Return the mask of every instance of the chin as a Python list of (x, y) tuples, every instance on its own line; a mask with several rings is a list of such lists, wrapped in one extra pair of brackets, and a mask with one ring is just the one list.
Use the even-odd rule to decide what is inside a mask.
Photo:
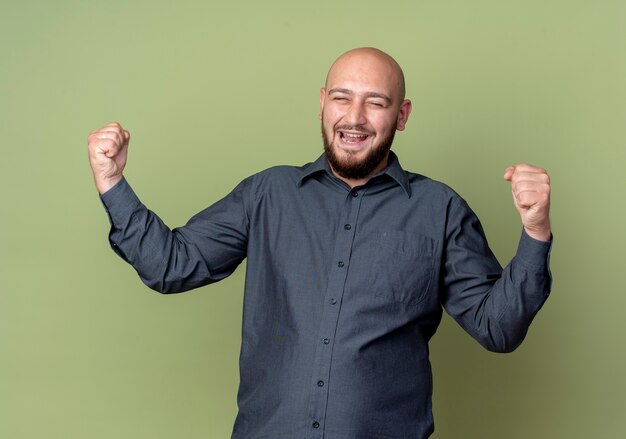
[[(361, 179), (370, 177), (371, 175), (388, 156), (389, 151), (393, 142), (394, 132), (382, 140), (375, 146), (370, 139), (363, 145), (355, 149), (351, 149), (349, 144), (345, 149), (340, 140), (335, 132), (327, 133), (322, 125), (322, 135), (324, 143), (324, 149), (326, 157), (335, 172), (345, 178), (354, 179)], [(333, 142), (329, 141), (328, 134), (333, 135)]]

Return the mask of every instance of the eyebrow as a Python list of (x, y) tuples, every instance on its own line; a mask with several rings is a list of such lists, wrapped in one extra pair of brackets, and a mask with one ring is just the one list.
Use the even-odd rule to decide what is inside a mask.
[[(392, 102), (392, 99), (388, 96), (387, 95), (375, 92), (367, 92), (363, 94), (366, 97), (380, 98), (390, 103)], [(351, 90), (343, 88), (334, 88), (328, 91), (329, 95), (333, 93), (343, 93), (351, 95), (354, 93)]]

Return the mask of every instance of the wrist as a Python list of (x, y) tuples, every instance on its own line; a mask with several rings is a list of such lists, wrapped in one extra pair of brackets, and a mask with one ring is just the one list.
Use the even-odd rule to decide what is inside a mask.
[(523, 227), (527, 235), (534, 239), (541, 241), (550, 241), (552, 236), (550, 228), (538, 230), (534, 230), (527, 227)]
[(122, 180), (123, 176), (121, 174), (113, 177), (107, 178), (101, 178), (96, 180), (96, 187), (100, 195), (102, 195), (113, 187)]

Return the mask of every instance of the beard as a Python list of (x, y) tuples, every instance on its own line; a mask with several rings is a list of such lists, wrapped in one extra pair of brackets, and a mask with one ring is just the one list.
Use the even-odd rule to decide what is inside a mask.
[[(372, 148), (363, 159), (359, 160), (351, 154), (346, 158), (339, 157), (336, 152), (327, 135), (322, 121), (321, 128), (323, 140), (325, 155), (333, 170), (340, 176), (347, 179), (358, 180), (371, 176), (371, 174), (387, 156), (393, 142), (395, 134), (394, 130), (386, 137), (382, 138), (379, 144)], [(360, 126), (342, 126), (341, 129), (363, 131)]]

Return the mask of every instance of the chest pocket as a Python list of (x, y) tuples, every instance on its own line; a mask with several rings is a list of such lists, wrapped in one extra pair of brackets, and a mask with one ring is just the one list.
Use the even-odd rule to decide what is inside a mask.
[(435, 241), (425, 236), (415, 233), (400, 231), (386, 231), (381, 233), (376, 247), (377, 253), (374, 259), (375, 263), (371, 270), (371, 283), (375, 296), (410, 305), (417, 305), (426, 297), (435, 276)]

